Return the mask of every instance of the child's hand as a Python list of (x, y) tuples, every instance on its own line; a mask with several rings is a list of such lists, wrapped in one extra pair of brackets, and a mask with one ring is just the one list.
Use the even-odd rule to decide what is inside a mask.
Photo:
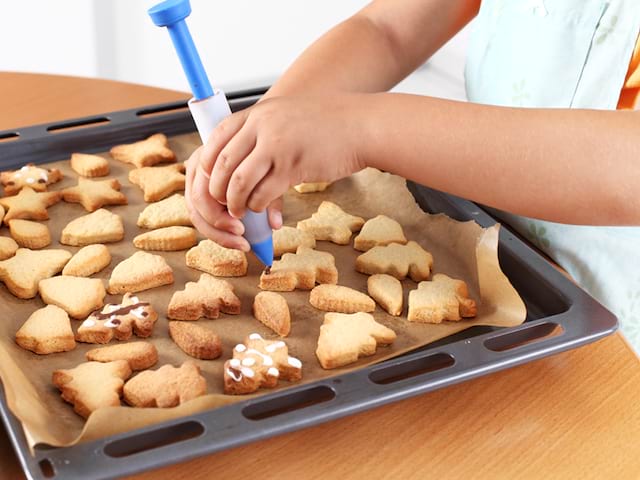
[(240, 221), (247, 209), (262, 211), (270, 206), (270, 222), (273, 228), (280, 228), (282, 220), (278, 205), (273, 205), (291, 186), (302, 182), (335, 181), (362, 169), (365, 165), (358, 157), (358, 144), (363, 141), (362, 95), (343, 95), (327, 97), (281, 97), (266, 100), (250, 108), (234, 114), (219, 124), (204, 147), (195, 151), (187, 163), (187, 197), (195, 226), (205, 235), (226, 246), (248, 250), (248, 243), (241, 238), (243, 227)]

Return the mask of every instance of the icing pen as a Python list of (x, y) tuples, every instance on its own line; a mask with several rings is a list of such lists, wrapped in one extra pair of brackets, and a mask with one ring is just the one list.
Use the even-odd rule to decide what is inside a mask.
[[(167, 27), (173, 43), (191, 88), (194, 97), (188, 101), (188, 106), (204, 145), (211, 133), (220, 121), (232, 114), (224, 92), (218, 89), (214, 91), (209, 81), (185, 20), (191, 12), (190, 0), (166, 0), (149, 9), (148, 13), (156, 26)], [(254, 254), (267, 268), (268, 273), (273, 262), (273, 251), (272, 232), (268, 219), (266, 211), (256, 213), (248, 210), (242, 219), (245, 229), (244, 237), (249, 243)]]

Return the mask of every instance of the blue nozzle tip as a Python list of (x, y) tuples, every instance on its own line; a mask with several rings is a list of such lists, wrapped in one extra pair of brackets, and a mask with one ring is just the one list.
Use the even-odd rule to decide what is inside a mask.
[(261, 242), (257, 243), (251, 245), (252, 250), (258, 259), (266, 266), (272, 266), (274, 253), (273, 252), (273, 243), (271, 235), (265, 240)]
[(166, 0), (148, 9), (148, 13), (155, 25), (160, 26), (170, 26), (186, 18), (191, 12), (191, 8), (189, 0)]

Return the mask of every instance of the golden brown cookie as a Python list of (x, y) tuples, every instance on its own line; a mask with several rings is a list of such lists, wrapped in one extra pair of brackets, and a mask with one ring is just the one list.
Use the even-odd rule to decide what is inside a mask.
[(403, 291), (401, 282), (394, 277), (386, 274), (374, 274), (369, 277), (367, 283), (367, 289), (369, 294), (385, 311), (394, 316), (398, 316), (402, 313), (403, 297)]
[(185, 188), (185, 182), (186, 178), (184, 174), (185, 167), (182, 163), (161, 167), (145, 167), (136, 169), (129, 172), (129, 182), (139, 186), (143, 191), (145, 202), (155, 202), (161, 200), (174, 192)]
[(311, 248), (316, 248), (316, 241), (314, 236), (309, 232), (300, 230), (296, 228), (288, 226), (283, 226), (279, 229), (273, 231), (273, 239), (274, 257), (279, 257), (285, 253), (295, 253), (300, 245)]
[(106, 363), (118, 360), (123, 360), (127, 361), (131, 370), (136, 371), (143, 370), (151, 367), (157, 363), (158, 359), (158, 352), (155, 346), (148, 342), (140, 341), (110, 345), (109, 346), (96, 348), (87, 351), (85, 355), (88, 361), (94, 361)]
[(361, 251), (367, 251), (375, 246), (385, 246), (393, 243), (406, 244), (407, 240), (405, 236), (401, 225), (393, 219), (384, 215), (379, 215), (374, 218), (366, 221), (361, 230), (354, 240), (354, 249)]
[(111, 263), (111, 256), (107, 247), (102, 244), (92, 244), (82, 248), (71, 258), (62, 271), (62, 275), (67, 275), (79, 277), (88, 277), (106, 268)]
[(378, 345), (389, 345), (397, 338), (394, 331), (375, 321), (373, 316), (368, 313), (360, 312), (352, 314), (332, 313), (325, 314), (324, 322), (321, 327), (316, 354), (323, 369), (333, 369), (356, 362), (360, 357), (374, 355)]
[(178, 368), (169, 365), (165, 365), (159, 369), (154, 371), (148, 370), (141, 372), (124, 385), (124, 399), (130, 405), (137, 407), (152, 407), (167, 408), (176, 406), (203, 395), (206, 393), (206, 380), (200, 373), (199, 367), (191, 361), (186, 361)]
[(203, 360), (209, 360), (218, 358), (222, 353), (222, 344), (220, 338), (212, 331), (199, 324), (189, 322), (169, 321), (169, 328), (170, 335), (178, 347), (188, 355), (195, 358)]
[(333, 285), (326, 284), (316, 286), (311, 290), (309, 300), (311, 305), (318, 309), (325, 311), (346, 313), (367, 312), (372, 312), (376, 309), (374, 300), (365, 294), (345, 286)]
[(290, 333), (291, 325), (291, 319), (288, 304), (283, 296), (274, 292), (264, 291), (259, 293), (254, 297), (253, 310), (254, 317), (279, 335), (285, 337)]
[(175, 251), (184, 250), (193, 247), (197, 242), (196, 231), (193, 227), (177, 226), (171, 226), (162, 228), (141, 234), (137, 236), (132, 240), (135, 247), (145, 250), (158, 251)]
[(100, 177), (108, 175), (110, 172), (110, 168), (108, 160), (97, 155), (78, 153), (73, 153), (71, 156), (70, 163), (71, 167), (75, 172), (84, 177)]
[(417, 282), (425, 280), (429, 277), (433, 263), (433, 256), (414, 241), (410, 241), (405, 245), (393, 243), (386, 246), (380, 246), (374, 247), (365, 253), (360, 255), (356, 259), (356, 271), (367, 274), (385, 273), (393, 276), (399, 279), (403, 279), (409, 276), (412, 280)]
[(300, 246), (295, 254), (287, 253), (282, 256), (281, 260), (274, 261), (270, 272), (261, 274), (259, 287), (264, 290), (277, 291), (292, 291), (296, 289), (309, 290), (313, 288), (316, 283), (327, 284), (336, 284), (338, 279), (338, 273), (333, 255), (327, 252), (316, 251), (308, 247)]
[(321, 192), (325, 190), (330, 186), (332, 182), (309, 182), (305, 183), (302, 183), (294, 186), (293, 188), (299, 193), (308, 193)]
[(124, 228), (122, 220), (120, 216), (105, 209), (99, 209), (94, 212), (75, 219), (65, 226), (61, 234), (60, 243), (73, 246), (82, 246), (99, 243), (118, 242), (124, 238)]
[(9, 227), (11, 235), (16, 242), (21, 247), (35, 250), (44, 248), (51, 244), (51, 238), (49, 230), (47, 226), (41, 223), (20, 219), (14, 219), (9, 221)]
[(245, 253), (240, 250), (226, 248), (209, 239), (199, 241), (199, 244), (188, 251), (186, 255), (186, 260), (187, 266), (210, 274), (215, 276), (232, 277), (243, 276), (247, 274), (248, 263)]
[(97, 181), (79, 177), (77, 186), (67, 188), (62, 191), (64, 201), (71, 203), (80, 203), (88, 212), (93, 212), (104, 206), (113, 205), (126, 205), (128, 202), (126, 196), (120, 191), (121, 185), (117, 179), (109, 179)]
[(0, 205), (7, 210), (3, 220), (6, 225), (12, 219), (45, 220), (49, 218), (47, 208), (57, 203), (61, 200), (62, 196), (61, 192), (37, 192), (29, 187), (24, 187), (17, 195), (0, 198)]
[(0, 261), (5, 260), (11, 257), (15, 254), (19, 247), (17, 243), (12, 238), (8, 237), (0, 237)]
[(188, 209), (184, 196), (180, 194), (175, 194), (158, 202), (149, 204), (138, 216), (137, 225), (143, 228), (154, 229), (172, 226), (192, 226)]
[(137, 297), (127, 293), (120, 304), (106, 304), (101, 311), (93, 312), (79, 327), (76, 334), (76, 340), (81, 342), (105, 344), (110, 342), (113, 338), (120, 341), (128, 340), (134, 332), (137, 337), (145, 338), (150, 336), (158, 316), (151, 303), (142, 301)]
[(7, 171), (0, 173), (0, 181), (4, 187), (5, 195), (10, 196), (16, 194), (24, 187), (28, 187), (37, 192), (43, 192), (47, 190), (47, 186), (61, 180), (63, 176), (60, 170), (54, 168), (52, 169), (41, 168), (32, 164), (28, 164), (15, 171)]
[(274, 341), (266, 340), (257, 333), (253, 333), (246, 338), (244, 343), (236, 345), (233, 351), (233, 358), (224, 363), (224, 393), (229, 394), (245, 394), (254, 392), (261, 388), (274, 388), (280, 379), (293, 382), (302, 379), (302, 362), (298, 359), (288, 355), (288, 348), (284, 341)]
[(173, 283), (174, 279), (172, 270), (163, 257), (145, 252), (139, 251), (121, 262), (115, 267), (112, 273), (107, 290), (111, 294), (119, 294), (127, 292), (133, 293)]
[(35, 311), (20, 328), (16, 334), (16, 342), (20, 347), (38, 354), (46, 354), (69, 351), (74, 349), (76, 344), (71, 326), (69, 317), (65, 311), (54, 305), (46, 305), (48, 306)]
[(469, 297), (467, 286), (464, 281), (451, 278), (443, 274), (435, 274), (432, 281), (420, 282), (417, 289), (409, 292), (408, 309), (408, 320), (413, 322), (430, 323), (440, 323), (444, 321), (458, 321), (464, 318), (475, 317), (477, 312), (475, 301)]
[(78, 319), (83, 319), (93, 311), (100, 308), (104, 305), (104, 299), (106, 292), (102, 280), (81, 277), (65, 276), (56, 276), (41, 280), (38, 287), (40, 295), (45, 303), (55, 305), (63, 309), (72, 317)]
[(353, 232), (359, 231), (365, 222), (363, 218), (346, 213), (337, 205), (328, 201), (323, 201), (320, 205), (317, 212), (313, 214), (311, 218), (297, 222), (298, 229), (312, 233), (316, 240), (327, 240), (337, 244), (344, 245), (348, 244)]
[(228, 281), (215, 278), (209, 274), (203, 273), (197, 282), (187, 282), (184, 290), (175, 292), (170, 301), (167, 312), (168, 318), (179, 320), (197, 320), (202, 317), (209, 318), (218, 318), (220, 312), (230, 314), (236, 314), (240, 313), (241, 304), (239, 298), (235, 295), (233, 287)]
[(163, 162), (176, 162), (176, 157), (173, 151), (169, 148), (167, 137), (163, 134), (158, 133), (151, 136), (144, 140), (129, 144), (115, 146), (109, 151), (114, 159), (134, 165), (138, 168), (151, 166)]
[(51, 277), (61, 271), (71, 257), (71, 253), (64, 250), (52, 249), (41, 250), (35, 251), (21, 248), (16, 251), (14, 256), (6, 260), (0, 262), (0, 281), (3, 281), (10, 292), (18, 298), (27, 299), (35, 297), (38, 291), (38, 283), (43, 279)]
[(97, 409), (108, 406), (121, 406), (120, 397), (123, 389), (124, 381), (130, 377), (132, 372), (127, 361), (123, 360), (119, 360), (108, 363), (94, 362), (85, 362), (72, 369), (53, 371), (52, 382), (62, 393), (62, 399), (74, 405), (74, 411), (85, 418)]

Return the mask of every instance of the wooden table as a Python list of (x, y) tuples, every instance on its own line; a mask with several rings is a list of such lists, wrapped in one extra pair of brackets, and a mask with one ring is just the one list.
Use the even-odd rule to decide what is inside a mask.
[[(618, 333), (597, 343), (556, 356), (326, 424), (140, 475), (136, 479), (209, 479), (218, 476), (230, 479), (257, 477), (263, 479), (355, 478), (532, 479), (640, 479), (640, 361)], [(187, 98), (184, 93), (102, 80), (6, 73), (0, 73), (0, 130), (26, 125)], [(4, 429), (0, 428), (0, 477), (10, 479), (23, 478)]]

